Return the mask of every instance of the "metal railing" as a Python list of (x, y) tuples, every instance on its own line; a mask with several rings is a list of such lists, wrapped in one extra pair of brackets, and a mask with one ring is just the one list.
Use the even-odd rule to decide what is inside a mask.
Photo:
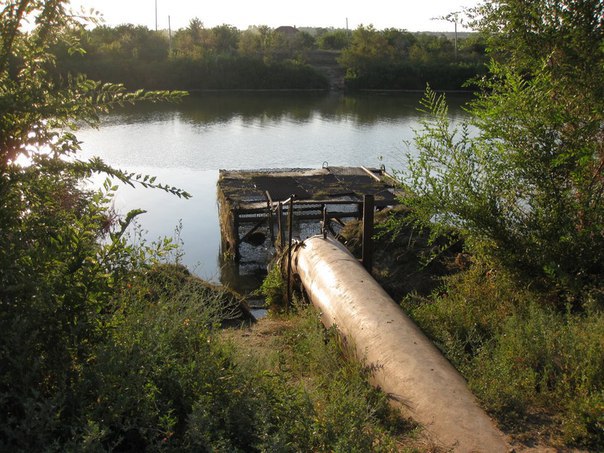
[[(293, 235), (294, 215), (295, 210), (303, 213), (309, 210), (310, 206), (320, 206), (321, 219), (320, 232), (325, 239), (329, 233), (335, 236), (331, 226), (332, 221), (338, 221), (342, 226), (341, 217), (354, 217), (362, 219), (362, 265), (371, 273), (373, 263), (373, 246), (372, 241), (374, 217), (374, 195), (365, 195), (362, 202), (324, 201), (320, 202), (303, 200), (296, 200), (296, 195), (291, 195), (288, 199), (273, 204), (270, 194), (266, 191), (267, 203), (267, 215), (271, 237), (277, 252), (287, 256), (287, 291), (286, 310), (288, 310), (292, 300), (292, 250), (294, 239)], [(343, 204), (356, 205), (357, 211), (341, 212), (329, 213), (328, 206), (333, 205), (345, 205)], [(284, 227), (284, 206), (287, 206), (287, 233)], [(277, 217), (277, 231), (275, 236), (273, 215)], [(297, 219), (310, 219), (302, 214)], [(284, 247), (287, 238), (287, 248)], [(312, 216), (313, 220), (318, 217)], [(311, 210), (316, 211), (317, 207)]]

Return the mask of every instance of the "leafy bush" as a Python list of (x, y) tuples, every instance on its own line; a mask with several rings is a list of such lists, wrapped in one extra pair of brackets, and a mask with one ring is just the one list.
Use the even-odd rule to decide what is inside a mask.
[[(220, 406), (214, 399), (223, 400), (228, 407), (228, 397), (241, 378), (233, 373), (233, 365), (228, 352), (213, 344), (211, 330), (222, 317), (225, 302), (230, 296), (189, 284), (181, 286), (166, 284), (166, 279), (179, 278), (178, 271), (168, 268), (151, 269), (136, 277), (123, 292), (119, 307), (111, 320), (111, 330), (106, 340), (98, 344), (81, 383), (79, 403), (82, 413), (77, 421), (84, 427), (95, 426), (97, 446), (105, 449), (142, 450), (146, 448), (172, 447), (183, 444), (188, 427), (188, 419), (201, 399), (210, 399), (212, 414), (220, 424)], [(86, 442), (91, 445), (92, 439), (76, 431), (72, 443)]]
[(272, 267), (267, 275), (264, 279), (260, 288), (259, 287), (259, 292), (265, 299), (267, 305), (274, 309), (277, 309), (284, 306), (287, 302), (287, 284), (283, 276), (280, 262)]
[[(501, 32), (494, 33), (492, 54), (502, 61), (492, 61), (489, 67), (490, 73), (480, 84), (482, 91), (469, 108), (471, 121), (456, 128), (450, 126), (445, 101), (428, 88), (423, 103), (427, 116), (415, 140), (419, 154), (409, 158), (408, 170), (401, 179), (408, 187), (406, 202), (413, 206), (419, 221), (432, 227), (456, 228), (463, 234), (474, 251), (497, 258), (507, 267), (545, 287), (554, 287), (562, 293), (560, 308), (564, 307), (567, 298), (579, 306), (591, 290), (600, 291), (604, 273), (604, 207), (601, 201), (604, 192), (602, 136), (603, 113), (602, 96), (602, 71), (594, 71), (604, 63), (604, 50), (601, 19), (604, 8), (601, 3), (579, 2), (568, 7), (561, 2), (534, 2), (534, 15), (526, 14), (521, 3), (512, 0), (495, 2), (492, 9), (484, 7), (483, 27), (493, 34), (493, 27)], [(534, 40), (541, 42), (541, 47), (530, 47)], [(540, 30), (537, 36), (524, 30)], [(509, 40), (500, 39), (505, 32)]]
[[(224, 316), (225, 306), (233, 297), (228, 293), (209, 290), (204, 283), (172, 284), (182, 278), (182, 269), (174, 266), (161, 266), (140, 274), (125, 292), (122, 307), (113, 318), (111, 334), (107, 340), (98, 346), (94, 360), (88, 369), (81, 394), (84, 427), (95, 426), (96, 439), (90, 439), (85, 433), (71, 441), (78, 446), (82, 442), (100, 447), (130, 450), (155, 449), (199, 449), (204, 450), (225, 449), (232, 451), (270, 449), (281, 442), (288, 446), (301, 442), (309, 435), (304, 430), (310, 416), (307, 401), (299, 389), (289, 386), (279, 378), (239, 367), (230, 348), (221, 343), (214, 328)], [(285, 419), (297, 428), (291, 428), (281, 423)]]
[[(571, 147), (562, 149), (549, 139), (536, 137), (526, 128), (533, 124), (545, 134), (553, 125), (545, 122), (538, 126), (524, 117), (522, 126), (503, 125), (504, 112), (492, 119), (499, 118), (497, 129), (510, 131), (526, 145), (523, 150), (514, 149), (514, 145), (482, 136), (473, 139), (464, 125), (458, 139), (450, 130), (444, 100), (429, 90), (424, 104), (434, 116), (434, 123), (424, 123), (424, 135), (418, 136), (417, 144), (421, 151), (418, 158), (409, 161), (409, 173), (405, 181), (411, 189), (407, 201), (420, 221), (437, 229), (457, 228), (475, 251), (488, 254), (499, 259), (520, 274), (556, 285), (576, 297), (584, 289), (598, 284), (604, 271), (603, 256), (597, 244), (603, 241), (604, 212), (601, 205), (593, 202), (602, 188), (590, 176), (594, 162), (590, 159), (568, 158), (576, 162), (561, 168), (552, 157), (557, 153), (571, 153)], [(538, 80), (532, 80), (533, 87), (521, 94), (523, 104), (515, 96), (505, 97), (510, 109), (516, 104), (515, 119), (530, 113), (537, 101), (533, 89)], [(502, 105), (504, 101), (493, 93), (491, 101)], [(577, 152), (587, 152), (588, 145), (578, 145)], [(533, 152), (542, 153), (543, 160)], [(582, 218), (589, 222), (581, 226)], [(584, 182), (589, 187), (579, 188)], [(585, 200), (579, 201), (579, 192)]]

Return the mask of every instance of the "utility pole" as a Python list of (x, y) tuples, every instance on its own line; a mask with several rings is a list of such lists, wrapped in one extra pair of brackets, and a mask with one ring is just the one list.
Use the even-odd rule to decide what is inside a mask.
[(457, 17), (456, 17), (454, 22), (455, 26), (455, 30), (454, 47), (455, 57), (455, 61), (457, 61), (458, 48), (458, 44), (457, 25), (458, 27)]
[(171, 19), (169, 14), (168, 16), (168, 22), (169, 40), (169, 53), (171, 56), (172, 52), (172, 45), (171, 26)]
[(454, 36), (454, 49), (455, 61), (457, 61), (458, 51), (458, 35), (457, 30), (458, 26), (458, 22), (461, 22), (460, 17), (461, 11), (458, 11), (450, 13), (442, 18), (443, 19), (447, 21), (455, 23), (454, 24), (455, 33)]
[(157, 33), (158, 29), (158, 15), (157, 0), (155, 0), (155, 30)]
[(432, 20), (443, 20), (454, 23), (454, 51), (455, 61), (457, 61), (458, 53), (458, 23), (463, 23), (460, 17), (461, 13), (460, 11), (456, 11), (443, 16), (432, 18)]

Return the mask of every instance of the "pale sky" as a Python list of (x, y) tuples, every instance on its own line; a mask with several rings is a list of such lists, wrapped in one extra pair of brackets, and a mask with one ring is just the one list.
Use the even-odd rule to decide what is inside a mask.
[(349, 29), (354, 29), (360, 24), (373, 24), (377, 29), (392, 28), (406, 29), (410, 31), (454, 31), (454, 25), (445, 21), (430, 19), (476, 5), (479, 0), (366, 0), (362, 1), (326, 0), (301, 0), (297, 1), (279, 0), (220, 0), (209, 2), (198, 0), (72, 0), (72, 7), (77, 10), (81, 6), (93, 8), (103, 14), (106, 24), (112, 26), (127, 23), (145, 25), (151, 29), (155, 29), (155, 2), (157, 2), (158, 29), (168, 28), (168, 16), (170, 16), (172, 29), (176, 30), (187, 26), (191, 18), (198, 17), (207, 28), (223, 24), (229, 24), (243, 30), (252, 25), (267, 25), (271, 27), (277, 27), (282, 25), (345, 28), (347, 17)]

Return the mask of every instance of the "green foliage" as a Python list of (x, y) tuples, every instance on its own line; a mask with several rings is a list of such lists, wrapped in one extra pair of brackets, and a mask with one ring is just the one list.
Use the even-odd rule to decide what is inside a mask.
[(238, 49), (241, 32), (233, 26), (225, 24), (207, 30), (198, 18), (194, 18), (190, 22), (188, 27), (177, 31), (174, 36), (172, 41), (173, 47), (173, 52), (177, 55), (190, 57), (196, 59), (214, 55), (229, 55), (234, 54)]
[(177, 55), (168, 60), (157, 62), (142, 60), (130, 60), (119, 63), (110, 56), (99, 59), (90, 58), (86, 55), (73, 57), (69, 61), (61, 59), (60, 66), (63, 74), (72, 73), (84, 73), (91, 77), (122, 83), (131, 88), (162, 89), (183, 88), (193, 90), (228, 89), (322, 89), (327, 87), (326, 78), (308, 65), (294, 60), (272, 60), (264, 61), (260, 56), (242, 56), (222, 54), (214, 56), (199, 58)]
[[(286, 383), (288, 387), (297, 389), (306, 401), (306, 412), (303, 419), (297, 418), (299, 425), (288, 423), (283, 432), (292, 431), (297, 443), (294, 447), (299, 451), (355, 451), (400, 451), (398, 442), (401, 437), (410, 433), (414, 427), (406, 421), (390, 406), (386, 395), (368, 384), (371, 372), (354, 359), (352, 352), (342, 341), (335, 329), (325, 330), (312, 307), (298, 307), (295, 317), (287, 319), (288, 326), (266, 346), (270, 349), (273, 358), (265, 367), (264, 373), (279, 373), (281, 386)], [(259, 364), (267, 361), (259, 361), (256, 353), (250, 366), (257, 369)], [(240, 345), (242, 353), (246, 350), (245, 345)]]
[[(409, 171), (403, 180), (409, 188), (408, 203), (413, 204), (421, 221), (459, 229), (476, 250), (498, 258), (507, 266), (546, 285), (554, 285), (571, 298), (580, 299), (583, 289), (601, 285), (604, 270), (604, 206), (601, 202), (604, 191), (602, 133), (603, 112), (602, 89), (604, 82), (602, 71), (585, 70), (586, 66), (602, 67), (604, 63), (602, 23), (594, 21), (593, 17), (602, 17), (602, 4), (590, 9), (589, 2), (577, 2), (561, 16), (560, 23), (548, 28), (550, 54), (521, 54), (532, 41), (532, 34), (515, 33), (497, 56), (506, 59), (505, 64), (493, 61), (490, 66), (490, 76), (481, 82), (483, 91), (470, 107), (471, 124), (451, 129), (444, 100), (429, 89), (423, 103), (428, 115), (415, 141), (420, 154), (409, 159)], [(501, 5), (493, 22), (515, 10), (516, 2), (493, 2)], [(591, 44), (584, 49), (581, 44), (595, 38), (599, 39), (598, 47)], [(540, 20), (549, 23), (545, 14)], [(470, 126), (476, 131), (470, 135)]]
[(468, 79), (484, 73), (484, 46), (477, 35), (461, 41), (457, 53), (451, 41), (443, 36), (408, 32), (396, 29), (376, 30), (372, 27), (360, 27), (353, 32), (342, 30), (323, 31), (316, 39), (307, 32), (294, 29), (273, 29), (267, 26), (257, 26), (241, 31), (227, 24), (206, 29), (200, 19), (191, 19), (189, 26), (176, 32), (170, 43), (165, 32), (156, 32), (140, 26), (122, 25), (114, 28), (102, 26), (88, 30), (78, 29), (69, 31), (70, 42), (81, 41), (81, 51), (75, 51), (68, 43), (58, 44), (53, 48), (58, 57), (59, 76), (65, 78), (70, 74), (87, 74), (90, 78), (125, 84), (131, 88), (162, 89), (182, 88), (191, 89), (275, 89), (327, 88), (327, 83), (318, 70), (303, 63), (312, 58), (311, 51), (317, 47), (342, 52), (340, 62), (347, 75), (347, 88), (394, 89), (423, 89), (426, 83), (442, 89), (460, 89)]
[(287, 297), (286, 295), (287, 287), (282, 272), (281, 265), (274, 265), (270, 270), (262, 283), (261, 287), (259, 288), (259, 292), (265, 299), (268, 306), (275, 308), (281, 307), (285, 305)]
[[(188, 418), (202, 398), (223, 398), (228, 406), (228, 396), (234, 389), (232, 385), (242, 377), (233, 376), (233, 365), (230, 361), (228, 353), (212, 343), (210, 329), (223, 315), (225, 295), (190, 281), (185, 284), (177, 284), (183, 277), (180, 268), (165, 267), (152, 269), (136, 276), (123, 290), (118, 310), (111, 318), (111, 328), (106, 339), (97, 345), (81, 380), (76, 388), (78, 399), (76, 407), (80, 412), (72, 424), (73, 434), (69, 442), (77, 446), (84, 442), (103, 449), (141, 450), (147, 448), (174, 447), (182, 444), (187, 428)], [(79, 430), (93, 425), (97, 434), (96, 439), (88, 439), (86, 431)], [(215, 418), (219, 421), (220, 413), (216, 401), (211, 401)]]
[(57, 45), (53, 48), (58, 57), (58, 79), (69, 79), (70, 74), (86, 74), (89, 78), (124, 84), (131, 89), (170, 89), (175, 88), (198, 89), (281, 89), (326, 88), (327, 84), (325, 78), (304, 62), (303, 54), (314, 46), (314, 39), (306, 33), (300, 32), (292, 36), (287, 36), (267, 27), (240, 31), (234, 27), (226, 24), (209, 29), (198, 19), (192, 19), (188, 27), (176, 32), (171, 42), (171, 52), (168, 52), (168, 37), (160, 32), (156, 32), (140, 26), (124, 25), (113, 28), (104, 26), (86, 30), (71, 30), (69, 36), (82, 42), (82, 52), (72, 52), (67, 45)]
[(340, 30), (329, 31), (320, 35), (317, 39), (317, 44), (320, 49), (327, 50), (341, 50), (347, 47), (350, 43), (350, 32), (346, 30)]
[(79, 448), (83, 442), (99, 447), (132, 450), (154, 449), (183, 450), (211, 450), (248, 451), (303, 447), (310, 434), (306, 428), (311, 418), (311, 408), (303, 392), (277, 376), (238, 366), (230, 348), (221, 343), (212, 328), (224, 317), (225, 303), (231, 300), (231, 295), (207, 287), (205, 283), (189, 277), (181, 267), (161, 266), (138, 275), (124, 294), (125, 302), (113, 318), (110, 338), (100, 345), (84, 382), (86, 386), (82, 391), (84, 427), (95, 426), (96, 445), (85, 434), (73, 437), (72, 443)]
[(445, 37), (418, 33), (413, 34), (403, 30), (389, 29), (379, 31), (370, 26), (360, 26), (351, 33), (350, 45), (342, 51), (340, 63), (346, 70), (346, 79), (347, 87), (355, 89), (423, 89), (427, 83), (439, 89), (461, 89), (468, 80), (484, 73), (485, 58), (479, 47), (467, 45), (462, 40), (459, 52), (455, 52), (453, 43)]
[(595, 448), (603, 443), (604, 407), (601, 402), (604, 385), (604, 317), (601, 311), (592, 311), (583, 314), (561, 313), (541, 294), (519, 287), (509, 274), (479, 263), (468, 271), (447, 279), (443, 288), (428, 299), (410, 297), (403, 303), (415, 320), (437, 343), (449, 358), (467, 378), (470, 386), (487, 407), (511, 430), (530, 429), (532, 415), (546, 414), (559, 437), (551, 442)]
[[(121, 306), (120, 293), (134, 270), (142, 270), (172, 248), (169, 239), (157, 244), (133, 246), (127, 240), (127, 228), (141, 211), (133, 211), (121, 218), (109, 208), (114, 189), (109, 181), (98, 191), (83, 191), (81, 181), (95, 172), (102, 172), (128, 183), (160, 188), (187, 198), (186, 192), (159, 184), (151, 177), (131, 174), (110, 168), (97, 158), (87, 162), (76, 159), (79, 143), (73, 132), (79, 121), (97, 125), (99, 115), (114, 106), (141, 100), (153, 101), (178, 98), (183, 93), (143, 92), (127, 93), (121, 85), (104, 84), (77, 77), (59, 84), (53, 75), (55, 57), (48, 49), (61, 43), (75, 53), (79, 50), (69, 29), (80, 25), (65, 12), (63, 1), (4, 2), (0, 10), (0, 398), (3, 408), (0, 418), (0, 450), (58, 450), (82, 428), (82, 388), (89, 384), (88, 368), (96, 359), (98, 349), (108, 341), (115, 313)], [(23, 32), (23, 21), (35, 18), (34, 30)], [(86, 426), (93, 437), (101, 434), (95, 423)]]
[(497, 0), (484, 3), (473, 10), (474, 20), (472, 25), (481, 31), (487, 40), (491, 55), (518, 70), (530, 73), (540, 69), (545, 59), (548, 63), (556, 79), (570, 78), (569, 83), (579, 74), (577, 92), (586, 89), (591, 92), (602, 77), (601, 61), (604, 20), (604, 5), (598, 0), (551, 0), (532, 0), (528, 2), (520, 0)]
[(326, 88), (326, 79), (309, 66), (290, 60), (265, 63), (262, 59), (254, 57), (236, 57), (222, 56), (211, 60), (193, 61), (186, 58), (175, 59), (171, 64), (174, 71), (166, 81), (169, 86), (183, 86), (193, 89), (271, 89)]
[(160, 61), (165, 60), (168, 56), (168, 41), (162, 36), (154, 32), (143, 26), (136, 26), (129, 24), (113, 27), (101, 26), (93, 28), (91, 31), (83, 34), (83, 48), (89, 57), (94, 58), (100, 58), (111, 56), (119, 60), (125, 61), (129, 60)]
[(313, 383), (308, 387), (317, 411), (317, 421), (313, 431), (316, 436), (313, 440), (314, 450), (325, 451), (397, 451), (395, 436), (412, 430), (411, 424), (402, 419), (389, 404), (387, 396), (378, 389), (372, 388), (368, 382), (372, 371), (363, 367), (362, 363), (357, 360), (351, 347), (345, 343), (334, 328), (325, 331), (315, 311), (311, 306), (297, 314), (301, 319), (288, 335), (288, 342), (292, 351), (291, 371), (296, 375), (309, 376)]

